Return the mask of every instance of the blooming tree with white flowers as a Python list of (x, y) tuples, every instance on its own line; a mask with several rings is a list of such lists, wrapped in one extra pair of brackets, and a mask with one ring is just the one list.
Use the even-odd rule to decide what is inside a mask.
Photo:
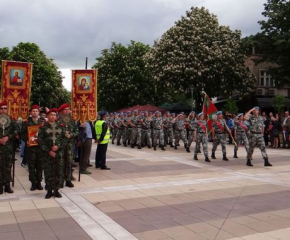
[(211, 97), (218, 96), (232, 96), (235, 91), (242, 95), (247, 94), (253, 83), (253, 78), (244, 64), (245, 60), (245, 55), (240, 46), (241, 42), (241, 31), (233, 31), (228, 27), (219, 25), (217, 17), (204, 8), (197, 8), (193, 7), (166, 32), (154, 44), (153, 48), (145, 55), (146, 66), (152, 77), (156, 83), (156, 90), (159, 97), (158, 101), (174, 101), (177, 95), (183, 93), (190, 99), (192, 93), (194, 98), (197, 102), (198, 107), (201, 101), (201, 92), (204, 91)]

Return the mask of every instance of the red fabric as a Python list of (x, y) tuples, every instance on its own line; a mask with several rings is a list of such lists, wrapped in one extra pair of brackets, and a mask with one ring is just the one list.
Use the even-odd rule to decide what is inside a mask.
[(46, 113), (47, 115), (51, 113), (52, 112), (58, 113), (58, 109), (57, 108), (53, 108), (51, 109)]
[(223, 132), (224, 132), (224, 128), (223, 127), (218, 121), (214, 121), (218, 126), (221, 130)]
[(32, 105), (29, 111), (30, 111), (34, 109), (38, 109), (38, 111), (40, 107), (37, 105)]
[(204, 97), (203, 110), (204, 115), (207, 119), (207, 123), (209, 131), (213, 130), (212, 129), (213, 115), (218, 111), (214, 104), (213, 104), (211, 100), (207, 94), (206, 93)]
[(58, 113), (59, 112), (66, 108), (70, 108), (70, 104), (66, 103), (62, 104), (58, 109)]
[(246, 132), (247, 128), (244, 124), (241, 123), (241, 122), (237, 121), (237, 122)]
[(117, 111), (118, 112), (125, 112), (130, 111), (132, 112), (136, 110), (143, 111), (148, 111), (152, 112), (159, 111), (163, 114), (163, 113), (167, 112), (167, 110), (159, 107), (148, 104), (146, 105), (142, 105), (144, 106), (138, 105), (128, 108), (124, 108)]
[(3, 101), (0, 103), (0, 107), (5, 106), (7, 106), (7, 101)]
[(197, 120), (197, 124), (202, 128), (205, 133), (206, 133), (206, 128), (203, 124), (198, 121)]

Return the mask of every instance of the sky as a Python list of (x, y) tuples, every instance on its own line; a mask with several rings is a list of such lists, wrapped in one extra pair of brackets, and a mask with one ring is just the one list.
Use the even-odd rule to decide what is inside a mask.
[(150, 45), (164, 33), (192, 7), (205, 7), (218, 17), (220, 25), (227, 25), (233, 30), (241, 30), (243, 37), (260, 32), (258, 21), (263, 19), (262, 13), (266, 0), (24, 0), (0, 0), (0, 48), (5, 47), (11, 48), (21, 42), (35, 42), (47, 56), (53, 59), (64, 75), (63, 85), (71, 91), (71, 69), (85, 69), (85, 58), (88, 57), (88, 69), (96, 63), (96, 58), (100, 56), (103, 49), (110, 48), (112, 42), (129, 44), (130, 40), (139, 41)]

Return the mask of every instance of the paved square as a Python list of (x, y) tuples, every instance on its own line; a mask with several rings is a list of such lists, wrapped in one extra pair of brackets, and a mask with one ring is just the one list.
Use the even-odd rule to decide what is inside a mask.
[[(20, 157), (16, 163), (16, 180), (13, 194), (4, 194), (0, 196), (0, 240), (6, 240), (73, 239), (125, 240), (138, 239), (149, 240), (188, 239), (192, 240), (207, 239), (241, 239), (250, 240), (290, 239), (290, 162), (288, 149), (266, 149), (273, 167), (264, 167), (261, 155), (257, 148), (254, 154), (253, 167), (246, 167), (245, 151), (240, 148), (237, 159), (232, 158), (233, 152), (233, 145), (226, 146), (230, 162), (221, 161), (222, 155), (219, 148), (216, 154), (217, 158), (210, 163), (205, 163), (203, 154), (199, 154), (199, 160), (194, 162), (192, 153), (187, 153), (181, 146), (177, 151), (167, 146), (166, 151), (147, 149), (138, 150), (109, 144), (107, 158), (110, 171), (104, 171), (91, 167), (92, 175), (81, 175), (81, 182), (74, 182), (75, 187), (71, 189), (66, 187), (61, 190), (63, 198), (44, 200), (45, 191), (37, 191), (31, 192), (27, 169), (20, 166)], [(92, 146), (91, 162), (93, 163), (96, 145)], [(74, 175), (78, 175), (77, 168)]]

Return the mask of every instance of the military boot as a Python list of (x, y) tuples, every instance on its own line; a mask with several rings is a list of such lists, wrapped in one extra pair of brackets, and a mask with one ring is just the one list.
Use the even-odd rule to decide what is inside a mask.
[(177, 145), (176, 146), (175, 144), (174, 149), (177, 150)]
[(120, 142), (117, 141), (117, 146), (120, 146), (121, 145)]
[(235, 151), (234, 154), (233, 158), (234, 156), (234, 158), (238, 158), (237, 153), (237, 151)]
[(154, 146), (154, 151), (156, 151), (156, 146)]
[(58, 198), (62, 198), (62, 196), (57, 189), (56, 191), (55, 189), (54, 193), (54, 197)]
[(48, 190), (46, 195), (45, 198), (46, 199), (50, 199), (52, 196), (52, 190)]
[(138, 144), (138, 149), (142, 149), (140, 144), (139, 146)]
[(37, 182), (36, 187), (37, 190), (43, 190), (43, 188), (41, 184), (41, 182)]
[(190, 153), (191, 152), (188, 146), (186, 149), (186, 151)]
[(134, 148), (136, 146), (133, 144), (131, 144), (131, 148)]
[(124, 147), (128, 147), (127, 146), (126, 142), (123, 143)]
[(148, 148), (151, 148), (151, 145), (148, 145)]
[(250, 159), (248, 157), (246, 165), (252, 167), (253, 166)]
[(197, 155), (198, 154), (194, 154), (194, 158), (192, 159), (197, 160), (198, 160)]
[(165, 149), (163, 145), (161, 145), (161, 150), (165, 151)]
[(211, 162), (207, 156), (205, 159), (206, 162)]
[(70, 181), (66, 181), (65, 186), (70, 187), (70, 188), (74, 187), (74, 184)]
[(271, 166), (273, 165), (269, 163), (268, 158), (264, 158), (264, 166)]
[(225, 161), (229, 161), (229, 160), (226, 156), (226, 154), (223, 154), (223, 160)]
[(10, 186), (11, 185), (5, 185), (4, 191), (8, 193), (13, 193), (13, 191)]
[(32, 183), (30, 190), (31, 191), (35, 191), (37, 187), (36, 188), (36, 183)]
[(216, 159), (215, 154), (215, 152), (213, 150), (212, 153), (211, 157), (212, 159)]
[(0, 185), (0, 195), (4, 194), (3, 193), (3, 187), (4, 186)]
[(170, 143), (170, 147), (174, 147), (173, 143), (171, 141)]
[(114, 144), (114, 140), (113, 139), (111, 143)]

